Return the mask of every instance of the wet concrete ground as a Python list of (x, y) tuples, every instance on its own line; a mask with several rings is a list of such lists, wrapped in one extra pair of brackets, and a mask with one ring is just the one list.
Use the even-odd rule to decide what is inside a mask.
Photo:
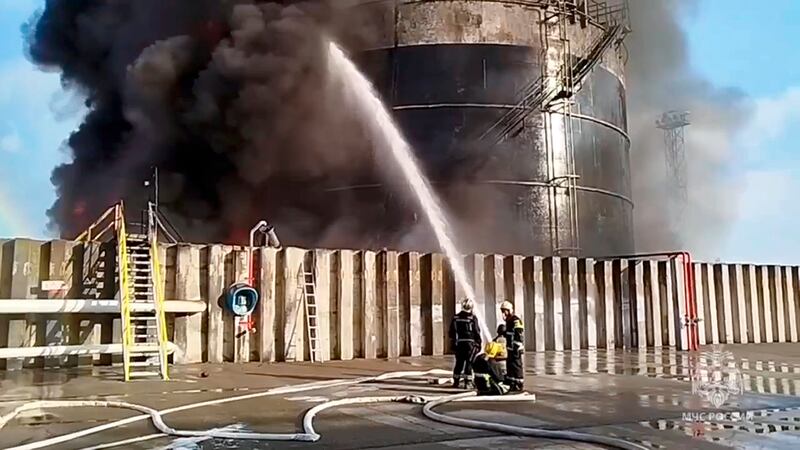
[[(705, 347), (700, 355), (668, 351), (629, 352), (615, 351), (548, 352), (526, 355), (526, 389), (538, 395), (535, 403), (505, 404), (456, 404), (443, 406), (439, 411), (460, 417), (551, 429), (571, 430), (626, 439), (654, 449), (691, 448), (759, 448), (800, 449), (800, 344), (770, 344), (766, 345), (728, 345), (716, 349), (731, 354), (707, 354), (714, 349)], [(0, 414), (32, 399), (99, 399), (127, 401), (160, 409), (255, 392), (289, 384), (372, 375), (390, 371), (450, 368), (451, 359), (426, 357), (387, 361), (358, 361), (320, 363), (175, 366), (170, 382), (145, 380), (128, 383), (119, 382), (120, 368), (12, 372), (0, 375)], [(205, 449), (308, 448), (343, 449), (374, 448), (388, 449), (477, 448), (596, 448), (571, 442), (510, 437), (430, 422), (422, 416), (420, 406), (400, 404), (341, 407), (323, 412), (314, 423), (323, 440), (315, 444), (295, 442), (202, 441), (162, 437), (117, 448), (201, 448)], [(302, 415), (309, 408), (325, 400), (350, 397), (415, 393), (432, 396), (457, 391), (420, 382), (394, 381), (250, 399), (165, 415), (166, 423), (177, 429), (203, 429), (229, 427), (258, 432), (299, 432)], [(29, 412), (0, 430), (0, 448), (33, 442), (138, 414), (124, 409), (72, 408)], [(157, 433), (148, 420), (82, 438), (54, 448), (84, 448)], [(728, 395), (718, 408), (691, 387), (707, 388), (720, 372)], [(743, 392), (731, 390), (729, 380), (736, 380)]]

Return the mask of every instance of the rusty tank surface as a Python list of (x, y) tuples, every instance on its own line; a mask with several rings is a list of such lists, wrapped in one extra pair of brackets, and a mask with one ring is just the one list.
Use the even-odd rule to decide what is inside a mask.
[[(385, 0), (352, 0), (341, 5), (361, 21), (360, 40), (350, 49), (360, 66), (372, 80), (413, 146), (419, 161), (446, 205), (463, 252), (496, 252), (548, 255), (593, 256), (630, 253), (634, 251), (631, 190), (624, 73), (627, 8), (625, 2), (507, 0), (403, 1)], [(388, 192), (379, 179), (372, 183), (337, 187), (333, 192), (381, 203), (387, 218), (386, 230), (376, 231), (387, 247), (397, 246), (396, 236), (421, 217), (408, 213), (409, 203)]]

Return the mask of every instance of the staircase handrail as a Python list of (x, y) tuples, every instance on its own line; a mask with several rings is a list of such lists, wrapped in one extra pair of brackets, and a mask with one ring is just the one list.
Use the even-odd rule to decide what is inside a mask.
[[(106, 233), (112, 230), (116, 232), (119, 227), (120, 220), (124, 223), (124, 216), (121, 216), (120, 211), (122, 207), (122, 201), (111, 206), (94, 222), (73, 240), (80, 242), (102, 241), (101, 237), (105, 237)], [(104, 225), (105, 225), (100, 231), (95, 233), (95, 230)], [(106, 223), (110, 216), (113, 218), (110, 222)]]
[(124, 217), (124, 207), (122, 202), (114, 206), (117, 237), (118, 275), (120, 303), (123, 331), (122, 329), (124, 367), (124, 375), (125, 381), (130, 381), (130, 366), (128, 363), (130, 356), (128, 350), (133, 342), (133, 329), (130, 325), (131, 299), (131, 286), (127, 240), (127, 235)]
[(164, 379), (168, 380), (167, 348), (166, 344), (168, 340), (164, 310), (164, 287), (162, 280), (161, 267), (159, 257), (158, 234), (158, 221), (157, 217), (154, 213), (154, 208), (151, 203), (150, 208), (151, 216), (156, 223), (152, 223), (149, 229), (149, 234), (151, 262), (151, 272), (155, 304), (155, 311), (158, 317), (159, 352), (161, 353), (160, 361), (162, 374)]

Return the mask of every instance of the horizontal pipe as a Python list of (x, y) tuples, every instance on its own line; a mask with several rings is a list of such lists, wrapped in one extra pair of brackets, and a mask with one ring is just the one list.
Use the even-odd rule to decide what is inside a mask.
[[(0, 299), (0, 314), (61, 314), (77, 313), (100, 314), (118, 314), (120, 310), (119, 300), (110, 299)], [(165, 313), (200, 313), (206, 311), (206, 303), (201, 301), (181, 300), (166, 300), (165, 305)], [(152, 310), (147, 304), (131, 303), (131, 309), (135, 312)]]
[[(123, 354), (123, 347), (121, 343), (115, 344), (70, 345), (43, 346), (35, 347), (0, 348), (0, 359), (19, 358), (49, 357), (58, 356), (75, 356), (101, 354)], [(167, 343), (167, 353), (180, 352), (178, 346), (171, 342)]]

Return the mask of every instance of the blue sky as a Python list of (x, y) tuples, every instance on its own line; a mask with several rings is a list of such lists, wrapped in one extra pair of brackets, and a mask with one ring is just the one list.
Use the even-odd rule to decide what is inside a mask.
[(43, 237), (47, 236), (45, 211), (54, 200), (55, 194), (49, 179), (53, 166), (67, 159), (67, 153), (62, 150), (62, 142), (76, 126), (82, 114), (78, 99), (61, 91), (58, 75), (37, 70), (24, 57), (21, 26), (43, 2), (32, 0), (0, 0), (0, 236), (22, 236)]
[(739, 193), (732, 230), (715, 256), (724, 261), (800, 264), (800, 156), (800, 63), (797, 59), (797, 44), (800, 40), (800, 2), (793, 0), (770, 0), (768, 7), (744, 0), (701, 0), (686, 22), (692, 68), (716, 85), (736, 87), (752, 99), (752, 120), (734, 137), (732, 187)]
[[(685, 22), (689, 40), (692, 67), (717, 86), (737, 88), (752, 99), (753, 117), (735, 137), (736, 160), (732, 164), (731, 185), (738, 189), (737, 207), (730, 233), (713, 257), (724, 261), (800, 264), (800, 174), (800, 159), (797, 155), (800, 138), (800, 60), (796, 59), (796, 46), (800, 39), (800, 0), (770, 0), (768, 9), (745, 0), (700, 0)], [(57, 74), (39, 72), (25, 59), (20, 27), (43, 2), (39, 0), (0, 0), (0, 236), (47, 237), (45, 211), (56, 197), (49, 179), (51, 168), (68, 157), (61, 144), (79, 122), (83, 112), (77, 97), (61, 91)]]

